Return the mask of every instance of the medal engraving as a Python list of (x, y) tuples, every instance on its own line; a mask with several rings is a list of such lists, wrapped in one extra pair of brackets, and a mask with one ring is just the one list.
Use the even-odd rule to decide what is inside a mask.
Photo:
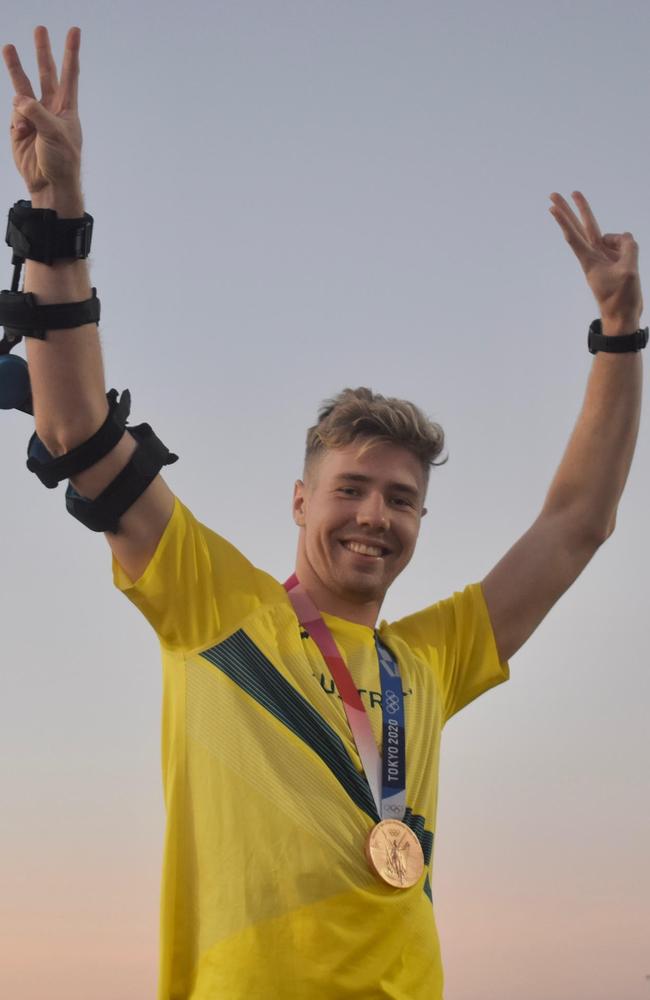
[(415, 834), (405, 823), (395, 820), (383, 820), (372, 829), (366, 842), (365, 851), (370, 868), (381, 880), (392, 886), (399, 888), (407, 888), (417, 884), (424, 870), (424, 858), (420, 842)]

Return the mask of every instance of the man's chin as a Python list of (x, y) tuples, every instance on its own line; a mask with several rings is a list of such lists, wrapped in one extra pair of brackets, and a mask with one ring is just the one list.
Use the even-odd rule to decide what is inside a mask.
[(342, 598), (352, 603), (359, 604), (374, 602), (382, 602), (384, 598), (387, 588), (383, 583), (381, 585), (376, 581), (369, 579), (365, 579), (361, 576), (360, 578), (341, 580), (339, 584), (339, 593)]

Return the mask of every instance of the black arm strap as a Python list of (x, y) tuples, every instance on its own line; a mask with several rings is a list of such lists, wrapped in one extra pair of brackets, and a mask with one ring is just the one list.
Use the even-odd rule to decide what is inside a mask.
[(28, 455), (27, 468), (36, 475), (47, 488), (54, 488), (64, 479), (69, 479), (89, 468), (111, 451), (123, 436), (130, 411), (131, 399), (129, 390), (124, 390), (118, 402), (118, 391), (112, 388), (107, 394), (109, 405), (109, 412), (103, 424), (89, 439), (58, 458), (54, 458), (49, 454), (36, 434), (32, 435), (28, 447)]
[(98, 323), (100, 318), (100, 302), (94, 287), (91, 298), (80, 302), (44, 305), (39, 305), (33, 293), (26, 293), (4, 290), (0, 294), (0, 325), (4, 327), (8, 336), (19, 340), (21, 336), (29, 336), (42, 340), (46, 339), (47, 330), (69, 329), (92, 323)]
[(9, 211), (7, 230), (5, 240), (14, 252), (14, 261), (28, 259), (39, 261), (48, 265), (57, 259), (83, 259), (88, 257), (91, 248), (93, 225), (93, 218), (86, 212), (82, 218), (60, 219), (55, 211), (50, 209), (33, 209), (30, 201), (18, 200)]
[(69, 484), (66, 494), (66, 505), (69, 512), (92, 531), (118, 533), (119, 519), (144, 492), (163, 467), (177, 461), (178, 456), (170, 452), (154, 433), (150, 425), (144, 423), (128, 429), (139, 444), (130, 461), (98, 497), (92, 501), (83, 497)]

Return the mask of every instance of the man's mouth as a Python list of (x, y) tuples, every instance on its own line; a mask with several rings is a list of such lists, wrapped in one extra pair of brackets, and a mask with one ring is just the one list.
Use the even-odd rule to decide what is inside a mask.
[(363, 543), (349, 540), (340, 542), (345, 548), (359, 555), (376, 558), (380, 558), (388, 554), (389, 550), (385, 547), (368, 543)]

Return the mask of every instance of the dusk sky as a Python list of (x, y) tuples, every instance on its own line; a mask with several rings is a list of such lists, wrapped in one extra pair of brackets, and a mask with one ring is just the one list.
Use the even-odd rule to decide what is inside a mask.
[[(450, 462), (433, 473), (418, 552), (387, 598), (381, 617), (395, 619), (482, 578), (537, 515), (579, 409), (590, 365), (586, 331), (597, 310), (578, 265), (548, 210), (550, 192), (585, 191), (605, 232), (632, 231), (640, 244), (642, 280), (650, 302), (650, 4), (638, 2), (455, 2), (329, 0), (100, 4), (25, 0), (5, 10), (2, 43), (13, 42), (36, 81), (32, 30), (47, 23), (58, 62), (68, 26), (82, 26), (80, 102), (87, 210), (95, 217), (91, 278), (99, 291), (108, 385), (132, 390), (132, 423), (148, 421), (181, 461), (164, 472), (167, 482), (196, 515), (281, 580), (292, 570), (297, 534), (290, 515), (291, 489), (301, 470), (304, 435), (321, 399), (360, 384), (416, 402), (446, 430)], [(650, 427), (646, 418), (614, 535), (511, 664), (511, 681), (475, 702), (450, 722), (443, 740), (433, 891), (447, 980), (446, 1000), (646, 1000), (650, 995), (650, 928), (647, 586)], [(2, 582), (0, 997), (21, 1000), (150, 1000), (156, 992), (159, 892), (164, 822), (160, 769), (161, 671), (156, 635), (112, 585), (108, 545), (66, 514), (62, 487), (49, 492), (24, 468), (31, 418), (0, 411), (3, 471)], [(6, 130), (0, 172), (6, 207), (27, 194), (13, 164)], [(5, 73), (0, 89), (8, 129), (12, 91)], [(10, 251), (5, 247), (4, 288), (11, 284)]]

